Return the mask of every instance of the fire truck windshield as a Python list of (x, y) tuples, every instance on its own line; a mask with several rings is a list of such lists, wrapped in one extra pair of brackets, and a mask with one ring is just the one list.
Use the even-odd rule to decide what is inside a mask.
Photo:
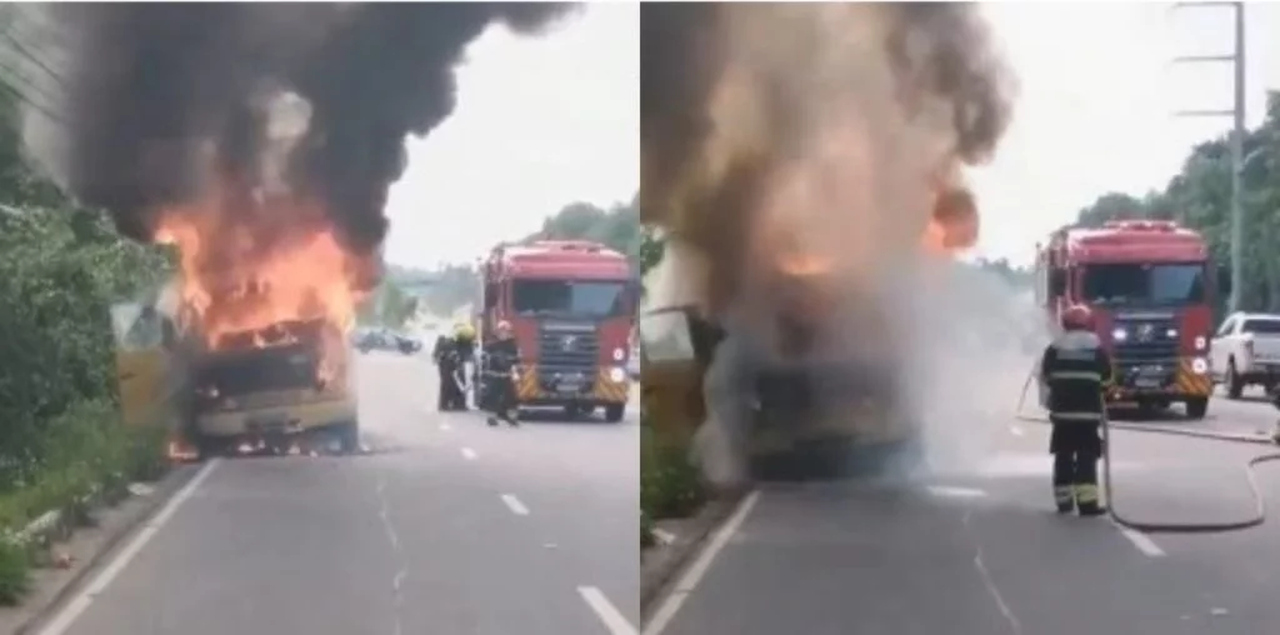
[(512, 287), (512, 297), (513, 309), (516, 313), (526, 315), (565, 315), (591, 317), (611, 317), (625, 314), (625, 282), (610, 281), (527, 280), (516, 280)]
[(1084, 266), (1081, 288), (1083, 299), (1088, 302), (1101, 305), (1178, 306), (1202, 303), (1205, 299), (1205, 268), (1203, 264), (1101, 264)]

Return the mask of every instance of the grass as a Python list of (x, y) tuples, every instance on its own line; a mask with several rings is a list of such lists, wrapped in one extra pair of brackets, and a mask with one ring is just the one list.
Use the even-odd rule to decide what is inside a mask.
[(74, 405), (62, 415), (49, 422), (46, 427), (43, 460), (33, 466), (25, 483), (12, 483), (0, 491), (0, 585), (0, 604), (12, 605), (17, 603), (28, 588), (34, 545), (24, 544), (17, 536), (31, 521), (50, 511), (57, 510), (70, 513), (75, 517), (85, 517), (90, 498), (104, 491), (118, 490), (134, 480), (154, 480), (166, 470), (163, 448), (163, 430), (130, 428), (123, 425), (113, 404), (93, 401)]
[(690, 460), (691, 434), (663, 437), (642, 418), (641, 477), (641, 544), (646, 547), (653, 543), (652, 528), (655, 521), (670, 518), (687, 517), (696, 511), (706, 502), (707, 494), (699, 469)]

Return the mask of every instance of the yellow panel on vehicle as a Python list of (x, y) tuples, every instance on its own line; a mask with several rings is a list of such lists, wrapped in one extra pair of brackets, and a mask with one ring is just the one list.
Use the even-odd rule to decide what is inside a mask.
[(1209, 396), (1212, 392), (1212, 384), (1208, 374), (1196, 374), (1192, 369), (1192, 362), (1190, 358), (1181, 358), (1178, 373), (1175, 382), (1181, 394), (1200, 396)]
[(537, 379), (537, 368), (535, 364), (521, 367), (517, 387), (517, 396), (520, 401), (530, 401), (535, 400), (541, 397)]
[(613, 382), (610, 378), (607, 370), (602, 368), (598, 372), (593, 397), (598, 400), (611, 403), (624, 403), (628, 400), (629, 394), (629, 386), (627, 381), (619, 382)]

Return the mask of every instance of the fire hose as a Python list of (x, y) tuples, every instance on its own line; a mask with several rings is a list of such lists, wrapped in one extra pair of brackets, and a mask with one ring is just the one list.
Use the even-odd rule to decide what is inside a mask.
[[(1245, 438), (1209, 432), (1144, 427), (1139, 425), (1112, 422), (1108, 416), (1104, 395), (1100, 395), (1102, 418), (1100, 427), (1102, 432), (1103, 490), (1108, 514), (1116, 524), (1146, 533), (1187, 534), (1219, 533), (1243, 530), (1262, 525), (1266, 520), (1266, 509), (1264, 499), (1255, 476), (1257, 465), (1280, 460), (1280, 452), (1260, 454), (1249, 460), (1243, 468), (1256, 508), (1252, 516), (1241, 520), (1221, 522), (1153, 522), (1134, 520), (1117, 511), (1114, 505), (1110, 435), (1112, 429), (1216, 440), (1222, 442), (1272, 444), (1270, 440)], [(1025, 382), (1020, 395), (1015, 416), (1017, 420), (1050, 425), (1047, 417), (1022, 414), (1027, 393), (1036, 374), (1037, 367), (1033, 366)]]

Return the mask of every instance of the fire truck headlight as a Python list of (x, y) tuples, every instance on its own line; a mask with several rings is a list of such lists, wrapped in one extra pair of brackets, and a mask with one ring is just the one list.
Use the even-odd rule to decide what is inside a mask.
[(1208, 369), (1208, 363), (1206, 359), (1202, 357), (1197, 357), (1192, 362), (1192, 369), (1195, 374), (1202, 375), (1207, 373)]
[(609, 380), (615, 383), (620, 383), (624, 382), (627, 376), (625, 369), (618, 367), (612, 367), (609, 372)]
[(1203, 336), (1197, 336), (1194, 341), (1194, 346), (1196, 350), (1204, 350), (1207, 346), (1207, 339)]
[(614, 361), (620, 362), (624, 360), (626, 356), (626, 352), (623, 348), (619, 347), (612, 350), (612, 357)]
[(1123, 342), (1123, 341), (1127, 340), (1127, 331), (1122, 328), (1117, 328), (1113, 330), (1112, 335), (1114, 340)]

